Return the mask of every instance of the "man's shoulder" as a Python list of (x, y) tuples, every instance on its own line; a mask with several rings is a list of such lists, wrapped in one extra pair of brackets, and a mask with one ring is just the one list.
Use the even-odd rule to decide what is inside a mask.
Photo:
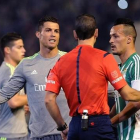
[(4, 61), (0, 67), (0, 73), (3, 73), (1, 72), (6, 73), (8, 71), (9, 73), (10, 69), (13, 69), (14, 72), (14, 67), (13, 67), (9, 64), (5, 62)]
[(29, 62), (29, 63), (35, 59), (36, 59), (39, 54), (40, 53), (35, 53), (34, 55), (27, 57), (23, 58), (20, 63), (22, 63)]
[(3, 87), (1, 85), (3, 85), (10, 77), (13, 73), (14, 72), (14, 68), (13, 71), (8, 65), (7, 66), (5, 62), (3, 62), (0, 68), (0, 76), (1, 74), (0, 82), (0, 87)]
[(134, 63), (140, 63), (140, 57), (136, 52), (134, 55), (133, 54), (131, 58), (130, 56), (130, 61), (132, 61)]
[(6, 67), (6, 62), (5, 64), (4, 60), (0, 66), (0, 69), (2, 69)]
[(132, 67), (131, 68), (136, 65), (137, 66), (139, 66), (136, 68), (140, 67), (140, 56), (136, 53), (132, 55), (127, 59), (127, 60), (125, 64), (125, 67), (130, 67), (128, 68)]
[(58, 50), (58, 54), (61, 56), (65, 55), (67, 52)]
[(60, 51), (59, 49), (58, 53), (59, 57), (58, 61), (61, 59), (62, 60), (67, 58), (66, 54), (67, 56), (68, 54), (68, 53), (64, 51)]
[(99, 55), (103, 57), (101, 58), (104, 58), (110, 54), (109, 52), (95, 48), (94, 49), (95, 53), (99, 56)]
[(35, 53), (34, 55), (27, 57), (26, 57), (22, 60), (31, 60), (36, 58), (39, 54), (40, 53)]

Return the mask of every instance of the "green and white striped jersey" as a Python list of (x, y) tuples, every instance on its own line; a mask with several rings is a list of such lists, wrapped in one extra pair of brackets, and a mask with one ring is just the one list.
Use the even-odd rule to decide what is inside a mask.
[[(140, 56), (136, 53), (135, 53), (131, 55), (123, 65), (121, 64), (119, 65), (122, 73), (129, 86), (135, 89), (140, 90)], [(140, 139), (140, 111), (138, 111), (127, 120), (120, 123), (119, 123), (118, 127), (119, 139), (122, 140), (136, 140)], [(127, 105), (128, 101), (123, 100), (119, 94), (116, 94), (116, 106), (117, 114), (122, 111), (125, 107)]]

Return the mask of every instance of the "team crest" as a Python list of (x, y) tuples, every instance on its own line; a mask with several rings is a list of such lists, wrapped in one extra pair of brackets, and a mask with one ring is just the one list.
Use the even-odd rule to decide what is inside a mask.
[(117, 78), (118, 76), (118, 74), (116, 70), (112, 72), (111, 71), (111, 75), (113, 78)]

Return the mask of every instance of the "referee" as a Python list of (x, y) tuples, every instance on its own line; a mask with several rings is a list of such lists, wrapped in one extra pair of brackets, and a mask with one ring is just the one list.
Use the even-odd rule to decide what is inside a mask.
[[(68, 140), (116, 140), (115, 134), (110, 121), (109, 114), (108, 97), (107, 93), (108, 81), (112, 84), (115, 89), (119, 91), (122, 97), (126, 100), (139, 100), (140, 96), (139, 92), (130, 88), (127, 84), (123, 77), (113, 56), (107, 52), (94, 48), (94, 45), (98, 36), (98, 30), (96, 26), (95, 18), (91, 15), (84, 14), (77, 17), (75, 25), (74, 36), (78, 41), (78, 46), (70, 52), (65, 55), (61, 57), (49, 74), (46, 89), (47, 90), (45, 102), (48, 110), (58, 126), (58, 130), (62, 131), (63, 139), (67, 139), (67, 133), (68, 135)], [(56, 98), (59, 93), (61, 86), (64, 90), (70, 110), (70, 116), (72, 116), (72, 120), (69, 127), (69, 132), (66, 124), (61, 116), (59, 109), (56, 102)]]

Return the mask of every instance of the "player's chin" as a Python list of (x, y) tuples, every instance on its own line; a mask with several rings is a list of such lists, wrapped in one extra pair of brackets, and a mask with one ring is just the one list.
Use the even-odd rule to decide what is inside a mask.
[(118, 53), (113, 49), (111, 49), (112, 54), (116, 55), (114, 54)]
[(21, 56), (19, 60), (20, 61), (25, 57), (23, 56)]
[(119, 55), (119, 53), (114, 51), (112, 51), (112, 54), (115, 55)]
[(21, 60), (22, 59), (26, 56), (22, 55), (24, 56), (21, 56)]
[(48, 49), (51, 50), (52, 50), (58, 46), (53, 46), (55, 45), (51, 46), (48, 46)]

